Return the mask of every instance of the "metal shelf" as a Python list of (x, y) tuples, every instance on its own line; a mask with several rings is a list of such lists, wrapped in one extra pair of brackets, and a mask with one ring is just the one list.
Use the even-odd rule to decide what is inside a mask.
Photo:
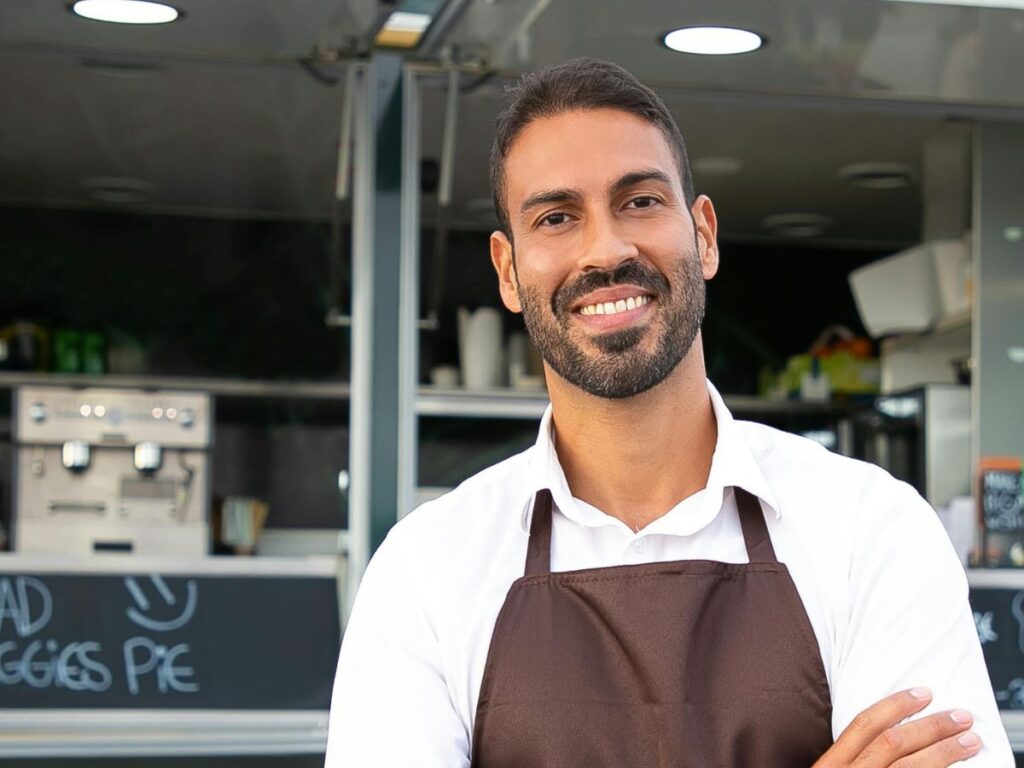
[(1024, 712), (1011, 712), (1005, 711), (1001, 713), (1003, 724), (1009, 738), (1012, 749), (1015, 753), (1020, 753), (1024, 752)]
[(472, 418), (540, 419), (548, 403), (547, 391), (523, 391), (508, 389), (470, 390), (457, 388), (419, 387), (416, 403), (416, 414), (422, 416), (444, 416)]
[(112, 387), (157, 390), (186, 390), (207, 392), (214, 396), (223, 397), (262, 399), (288, 399), (343, 400), (348, 399), (350, 391), (349, 383), (340, 381), (291, 381), (157, 376), (65, 374), (6, 372), (0, 372), (0, 388), (10, 388), (22, 386)]
[(129, 555), (109, 553), (62, 554), (8, 552), (0, 553), (0, 574), (17, 574), (32, 573), (70, 575), (79, 574), (117, 574), (158, 573), (162, 575), (189, 576), (222, 576), (287, 577), (305, 578), (312, 577), (336, 578), (342, 565), (340, 550), (347, 545), (347, 531), (336, 531), (340, 551), (334, 555), (283, 556), (239, 556), (219, 555), (187, 557), (168, 555)]
[[(207, 392), (216, 397), (247, 399), (297, 399), (331, 401), (346, 401), (350, 395), (350, 384), (339, 381), (290, 381), (154, 376), (98, 375), (0, 372), (0, 389), (36, 385), (79, 387), (105, 387), (159, 390), (187, 390)], [(546, 390), (531, 391), (502, 388), (475, 390), (421, 386), (417, 390), (416, 413), (421, 416), (480, 418), (540, 419), (548, 403)], [(842, 414), (848, 409), (844, 406), (828, 402), (807, 402), (725, 395), (726, 403), (735, 414)]]
[[(522, 391), (507, 389), (467, 390), (458, 388), (419, 387), (415, 412), (421, 416), (443, 416), (475, 418), (539, 419), (548, 403), (548, 397), (545, 391)], [(730, 410), (737, 415), (751, 414), (842, 415), (849, 410), (847, 406), (828, 402), (811, 402), (770, 399), (750, 396), (735, 396), (725, 395), (724, 399)]]
[(1024, 569), (1006, 568), (967, 568), (968, 583), (971, 588), (979, 588), (1017, 590), (1024, 590)]
[(7, 757), (77, 757), (225, 755), (278, 755), (323, 753), (326, 749), (328, 713), (320, 710), (300, 711), (153, 710), (108, 710), (104, 711), (66, 710), (35, 711), (19, 710), (0, 710), (0, 751)]

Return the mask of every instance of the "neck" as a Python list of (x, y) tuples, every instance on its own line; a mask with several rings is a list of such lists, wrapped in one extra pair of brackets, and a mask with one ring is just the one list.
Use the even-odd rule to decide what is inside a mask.
[(556, 452), (574, 496), (619, 519), (638, 531), (687, 497), (706, 487), (717, 438), (717, 427), (707, 387), (701, 340), (698, 334), (688, 355), (664, 381), (638, 396), (616, 400), (591, 396), (547, 369), (547, 378), (555, 426)]

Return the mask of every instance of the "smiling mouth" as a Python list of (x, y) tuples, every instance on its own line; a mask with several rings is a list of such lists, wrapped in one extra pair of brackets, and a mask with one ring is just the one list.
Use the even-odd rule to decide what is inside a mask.
[(579, 314), (587, 316), (596, 315), (613, 315), (633, 310), (644, 306), (652, 301), (652, 296), (645, 294), (641, 294), (623, 299), (619, 299), (615, 301), (598, 302), (583, 306), (576, 310)]

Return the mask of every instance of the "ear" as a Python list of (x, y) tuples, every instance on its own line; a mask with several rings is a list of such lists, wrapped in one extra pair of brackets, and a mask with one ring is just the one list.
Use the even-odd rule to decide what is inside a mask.
[(705, 280), (709, 280), (717, 274), (719, 263), (719, 253), (717, 241), (717, 217), (711, 200), (705, 195), (699, 195), (691, 208), (692, 217), (696, 230), (696, 238), (698, 249), (698, 253), (702, 266), (702, 272)]
[(502, 231), (493, 231), (490, 236), (490, 250), (492, 263), (498, 276), (499, 288), (504, 306), (512, 312), (518, 313), (522, 310), (518, 295), (518, 288), (513, 257), (513, 245)]

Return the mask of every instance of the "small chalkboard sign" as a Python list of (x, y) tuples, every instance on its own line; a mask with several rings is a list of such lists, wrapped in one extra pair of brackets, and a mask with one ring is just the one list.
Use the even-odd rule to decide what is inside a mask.
[(191, 577), (153, 573), (123, 574), (0, 573), (0, 708), (103, 708), (269, 710), (328, 710), (340, 636), (336, 579), (321, 576), (209, 575)]
[(1024, 710), (1024, 589), (1010, 589), (999, 587), (972, 587), (970, 600), (979, 637), (998, 705), (1001, 709), (1014, 710)]
[(1011, 465), (1001, 467), (984, 467), (981, 474), (981, 493), (983, 520), (986, 530), (999, 533), (1016, 532), (1024, 529), (1024, 510), (1022, 510), (1022, 472), (1018, 461), (1016, 468)]

